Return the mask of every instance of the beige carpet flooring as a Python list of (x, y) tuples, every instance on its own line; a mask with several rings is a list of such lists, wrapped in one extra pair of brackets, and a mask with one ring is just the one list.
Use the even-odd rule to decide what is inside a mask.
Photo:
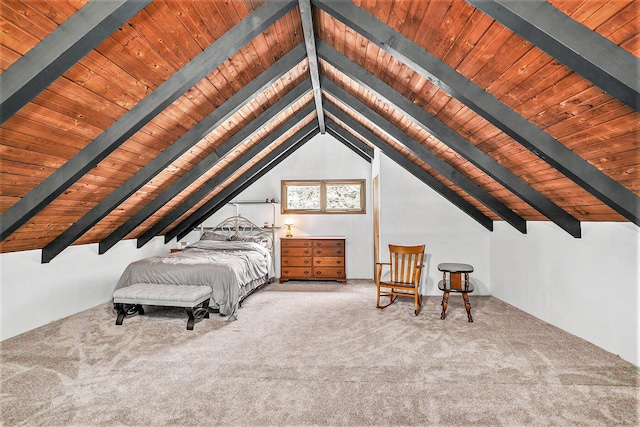
[(249, 426), (484, 425), (489, 426), (608, 425), (639, 425), (638, 369), (620, 358), (491, 297), (470, 297), (475, 323), (468, 323), (461, 298), (452, 296), (447, 320), (440, 320), (440, 297), (425, 298), (422, 312), (415, 318), (408, 298), (384, 310), (375, 309), (375, 287), (370, 281), (350, 281), (346, 286), (333, 282), (271, 284), (246, 299), (235, 323), (216, 315), (196, 323), (194, 331), (186, 331), (186, 316), (181, 309), (149, 307), (146, 314), (125, 319), (123, 326), (115, 326), (115, 314), (108, 303), (2, 342), (1, 424), (5, 426), (125, 426), (203, 426), (212, 425)]

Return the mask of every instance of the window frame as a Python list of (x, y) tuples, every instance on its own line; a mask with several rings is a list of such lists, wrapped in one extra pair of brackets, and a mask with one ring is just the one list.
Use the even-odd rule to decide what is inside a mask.
[[(326, 179), (324, 180), (281, 180), (281, 213), (284, 214), (366, 214), (366, 180), (362, 179)], [(360, 185), (360, 209), (331, 209), (327, 208), (326, 197), (327, 185)], [(288, 209), (287, 190), (287, 186), (320, 186), (320, 209)]]

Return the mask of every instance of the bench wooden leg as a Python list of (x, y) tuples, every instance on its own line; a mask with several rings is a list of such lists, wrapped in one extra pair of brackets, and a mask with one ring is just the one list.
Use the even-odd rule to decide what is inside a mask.
[(209, 305), (209, 298), (202, 302), (202, 307), (192, 308), (186, 307), (185, 309), (189, 317), (187, 324), (187, 330), (193, 330), (196, 318), (210, 318), (208, 307)]
[(144, 310), (141, 304), (136, 304), (132, 306), (125, 310), (125, 304), (121, 303), (115, 303), (114, 306), (117, 312), (116, 325), (122, 325), (124, 319), (127, 315), (131, 315), (135, 312), (141, 315), (144, 315)]
[(193, 312), (193, 308), (188, 308), (187, 306), (186, 310), (188, 315), (187, 330), (193, 330), (195, 321), (195, 317)]
[(124, 309), (124, 304), (120, 303), (116, 303), (115, 306), (117, 313), (116, 325), (122, 325), (126, 313)]
[(205, 318), (210, 318), (209, 309), (208, 311), (209, 303), (210, 299), (206, 299), (202, 304), (202, 309), (206, 310), (205, 311), (204, 319)]

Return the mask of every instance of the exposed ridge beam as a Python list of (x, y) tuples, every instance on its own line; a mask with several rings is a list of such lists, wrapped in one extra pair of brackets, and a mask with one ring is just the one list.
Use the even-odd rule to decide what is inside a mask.
[(640, 226), (640, 198), (628, 189), (605, 174), (551, 136), (443, 62), (423, 49), (401, 34), (350, 2), (326, 0), (311, 0), (313, 5), (320, 8), (359, 33), (395, 58), (399, 60), (460, 101), (546, 162), (620, 214), (634, 223)]
[(320, 132), (324, 135), (325, 129), (324, 114), (322, 108), (322, 96), (320, 84), (318, 64), (315, 41), (315, 36), (312, 13), (310, 0), (299, 0), (299, 5), (307, 55), (314, 96), (314, 100), (317, 112), (317, 118), (319, 125)]
[[(308, 92), (310, 88), (309, 80), (307, 79), (280, 99), (250, 123), (241, 129), (210, 154), (183, 175), (160, 194), (131, 217), (117, 231), (123, 237), (194, 182), (203, 174), (212, 168), (227, 154), (258, 131), (276, 115), (296, 102)], [(68, 237), (64, 233), (42, 249), (42, 262), (46, 263), (50, 261), (70, 244)]]
[(576, 21), (552, 5), (542, 0), (466, 0), (471, 4), (507, 27), (622, 102), (640, 112), (640, 80), (638, 74), (640, 67), (640, 60), (611, 41)]
[(328, 79), (323, 78), (323, 89), (360, 114), (383, 131), (402, 144), (419, 158), (430, 166), (440, 174), (466, 192), (522, 233), (526, 234), (526, 221), (455, 168), (433, 153), (427, 148), (410, 137), (405, 133), (355, 97), (344, 90)]
[(410, 118), (424, 130), (434, 136), (477, 167), (559, 226), (574, 237), (579, 238), (581, 234), (580, 222), (488, 155), (444, 124), (385, 83), (378, 79), (368, 71), (346, 57), (324, 42), (318, 40), (318, 51), (319, 57), (344, 73), (357, 83), (389, 104), (395, 109), (403, 113)]
[[(164, 216), (137, 239), (137, 248), (141, 247), (177, 220), (190, 209), (195, 206), (246, 164), (253, 158), (284, 135), (297, 124), (303, 120), (314, 111), (313, 105), (308, 104), (260, 141), (227, 166), (204, 184), (196, 191), (188, 197), (170, 212)], [(127, 234), (123, 235), (117, 231), (100, 243), (100, 252), (101, 254)], [(318, 126), (314, 124), (307, 129), (309, 132)]]
[[(402, 153), (378, 137), (372, 132), (346, 114), (337, 107), (331, 104), (325, 102), (325, 111), (335, 117), (346, 126), (380, 149), (384, 154), (415, 177), (427, 185), (484, 227), (490, 231), (493, 231), (493, 221), (460, 196), (420, 167), (411, 161)], [(330, 128), (336, 123), (331, 121)]]
[(374, 156), (373, 149), (345, 130), (329, 118), (326, 118), (327, 132), (350, 149), (368, 162), (371, 163)]
[[(141, 188), (154, 177), (195, 145), (234, 114), (250, 102), (297, 64), (303, 60), (305, 51), (302, 43), (290, 52), (235, 94), (162, 152), (123, 184), (105, 198), (55, 239), (56, 244), (69, 246), (133, 194)], [(120, 240), (113, 240), (113, 236), (119, 233), (113, 233), (99, 244), (101, 254)]]
[(129, 138), (178, 98), (250, 41), (295, 7), (295, 0), (284, 2), (267, 2), (223, 35), (152, 92), (84, 148), (0, 216), (0, 241), (2, 241), (61, 194)]
[(151, 0), (118, 0), (106, 1), (92, 0), (81, 8), (55, 30), (19, 59), (0, 75), (0, 125), (34, 98), (71, 67), (148, 4)]
[(192, 231), (194, 227), (201, 223), (223, 206), (231, 201), (247, 188), (288, 157), (307, 142), (318, 134), (319, 130), (317, 127), (308, 134), (305, 127), (277, 147), (238, 178), (231, 183), (215, 196), (178, 225), (168, 232), (165, 238), (165, 242), (169, 241), (174, 237), (181, 239)]

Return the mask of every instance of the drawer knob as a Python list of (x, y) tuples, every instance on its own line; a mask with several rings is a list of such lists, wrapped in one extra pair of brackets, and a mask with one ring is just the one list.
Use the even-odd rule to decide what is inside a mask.
[(283, 264), (287, 264), (290, 262), (287, 260), (283, 260)]

